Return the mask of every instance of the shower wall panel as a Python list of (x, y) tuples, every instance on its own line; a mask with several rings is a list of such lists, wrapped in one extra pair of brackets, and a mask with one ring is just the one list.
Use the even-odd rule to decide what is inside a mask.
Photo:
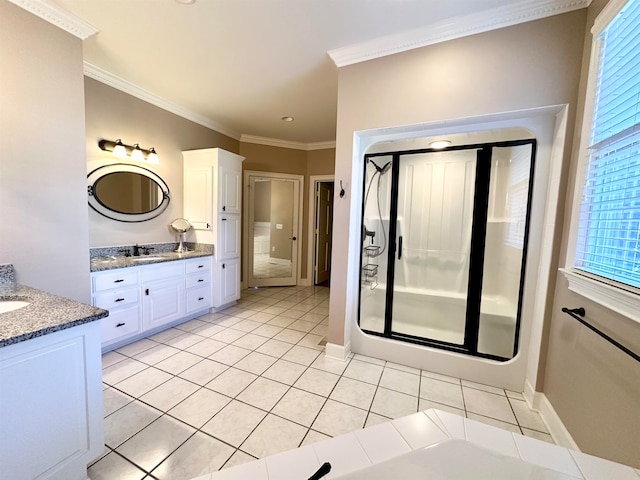
[(403, 237), (402, 259), (396, 262), (395, 285), (410, 290), (439, 290), (461, 295), (466, 293), (469, 267), (469, 249), (471, 232), (476, 161), (474, 152), (447, 152), (439, 154), (416, 155), (403, 157), (400, 167), (398, 210), (398, 235)]

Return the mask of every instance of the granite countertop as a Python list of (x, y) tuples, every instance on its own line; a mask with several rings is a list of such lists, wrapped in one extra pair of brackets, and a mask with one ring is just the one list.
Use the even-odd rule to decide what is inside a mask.
[(94, 321), (108, 316), (108, 311), (40, 290), (16, 283), (11, 280), (4, 283), (0, 282), (0, 300), (18, 300), (28, 302), (27, 306), (16, 310), (0, 314), (0, 347), (6, 346), (58, 331)]
[(135, 266), (146, 265), (199, 257), (209, 256), (213, 255), (211, 251), (195, 250), (181, 253), (173, 252), (164, 252), (155, 254), (151, 253), (148, 255), (141, 255), (137, 257), (113, 256), (95, 257), (91, 259), (90, 270), (94, 272), (124, 268)]

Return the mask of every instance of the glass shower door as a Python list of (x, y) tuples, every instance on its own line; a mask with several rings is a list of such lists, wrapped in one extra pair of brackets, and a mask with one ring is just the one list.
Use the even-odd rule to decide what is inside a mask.
[(507, 358), (512, 358), (517, 350), (517, 322), (524, 279), (529, 199), (531, 183), (531, 171), (534, 149), (534, 144), (493, 147), (492, 154), (484, 256), (477, 348), (478, 353)]
[[(367, 160), (365, 164), (363, 209), (361, 243), (361, 268), (360, 277), (361, 281), (359, 322), (362, 329), (373, 333), (382, 334), (388, 333), (386, 327), (386, 313), (388, 270), (388, 263), (390, 244), (390, 222), (392, 175), (393, 158), (390, 154)], [(389, 287), (393, 290), (393, 284)]]
[(394, 333), (462, 346), (465, 336), (466, 308), (469, 274), (471, 236), (472, 232), (477, 156), (477, 150), (454, 150), (448, 151), (399, 155), (397, 217), (395, 224), (394, 286), (391, 329)]
[(536, 147), (536, 140), (515, 140), (501, 142), (455, 146), (442, 150), (429, 149), (374, 153), (365, 155), (365, 191), (363, 207), (360, 307), (359, 325), (365, 332), (481, 357), (504, 361), (516, 355), (523, 292), (533, 167)]

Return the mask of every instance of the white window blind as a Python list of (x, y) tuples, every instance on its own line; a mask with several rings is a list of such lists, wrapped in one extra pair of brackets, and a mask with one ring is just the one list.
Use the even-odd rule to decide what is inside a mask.
[(640, 288), (640, 0), (630, 0), (600, 35), (600, 57), (588, 164), (584, 186), (577, 240), (575, 268), (612, 280)]
[(505, 233), (505, 244), (522, 250), (524, 243), (525, 229), (529, 190), (529, 183), (531, 163), (531, 146), (519, 146), (513, 148), (510, 161), (509, 182), (507, 204), (507, 216), (509, 220)]

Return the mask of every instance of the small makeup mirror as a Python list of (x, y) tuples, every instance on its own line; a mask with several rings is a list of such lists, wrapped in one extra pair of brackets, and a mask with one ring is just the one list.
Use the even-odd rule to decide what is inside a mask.
[(172, 230), (178, 234), (179, 240), (179, 244), (175, 252), (180, 253), (189, 251), (189, 249), (184, 246), (185, 237), (187, 232), (193, 228), (191, 224), (187, 220), (183, 218), (178, 218), (171, 222), (169, 226)]

